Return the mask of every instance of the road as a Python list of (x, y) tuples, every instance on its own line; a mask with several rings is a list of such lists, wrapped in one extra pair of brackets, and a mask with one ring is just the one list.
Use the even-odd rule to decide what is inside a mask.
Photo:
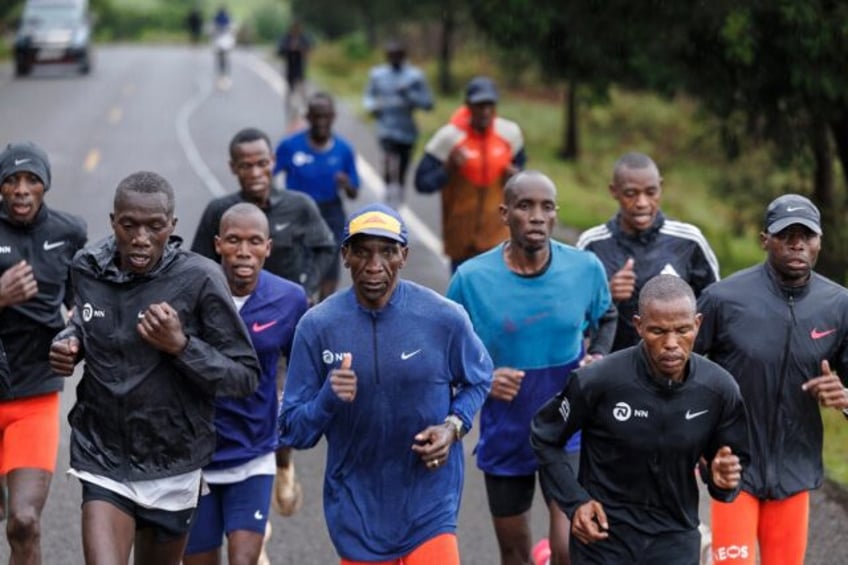
[[(39, 69), (31, 78), (14, 80), (10, 65), (0, 67), (0, 142), (29, 139), (40, 142), (52, 157), (53, 185), (45, 198), (50, 205), (82, 216), (88, 223), (91, 242), (109, 234), (108, 216), (115, 186), (125, 175), (138, 170), (153, 170), (165, 176), (176, 188), (177, 233), (190, 242), (202, 209), (211, 197), (238, 189), (228, 167), (228, 141), (240, 127), (261, 127), (275, 143), (286, 131), (278, 72), (251, 51), (235, 52), (232, 88), (223, 91), (214, 87), (211, 53), (204, 48), (115, 46), (99, 48), (93, 74), (85, 79), (55, 68)], [(325, 453), (323, 443), (311, 451), (296, 453), (297, 468), (304, 488), (305, 502), (302, 511), (292, 518), (272, 517), (274, 534), (268, 550), (273, 564), (322, 564), (338, 562), (324, 526), (321, 503), (322, 479)], [(63, 393), (63, 425), (58, 467), (43, 518), (44, 563), (82, 564), (79, 517), (80, 489), (77, 481), (67, 477), (69, 431), (64, 417), (74, 401), (74, 378)], [(448, 273), (444, 259), (439, 253), (437, 198), (411, 195), (404, 214), (411, 227), (410, 260), (402, 275), (442, 292), (447, 287)], [(473, 430), (465, 442), (467, 469), (459, 529), (462, 562), (469, 565), (493, 565), (499, 561), (486, 503), (482, 477), (468, 453), (476, 438)], [(809, 564), (848, 562), (848, 515), (838, 497), (815, 494), (812, 512)], [(360, 170), (364, 183), (361, 204), (379, 197), (383, 185), (370, 164), (377, 163), (378, 151), (370, 126), (360, 123), (354, 110), (340, 106), (336, 129), (353, 142), (360, 154)], [(545, 536), (546, 520), (538, 499), (533, 515), (534, 538)], [(0, 562), (9, 560), (6, 541), (0, 541)]]

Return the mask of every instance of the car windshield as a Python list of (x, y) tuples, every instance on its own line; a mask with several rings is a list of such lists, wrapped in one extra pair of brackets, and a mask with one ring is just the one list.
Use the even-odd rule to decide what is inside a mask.
[(36, 5), (28, 5), (23, 16), (24, 24), (31, 27), (56, 27), (60, 26), (65, 27), (73, 27), (80, 21), (81, 15), (81, 6), (72, 4), (38, 4)]

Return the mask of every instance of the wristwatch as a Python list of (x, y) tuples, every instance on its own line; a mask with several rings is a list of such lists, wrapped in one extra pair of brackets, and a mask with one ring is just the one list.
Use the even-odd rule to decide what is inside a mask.
[(462, 421), (457, 415), (452, 414), (445, 417), (444, 423), (448, 425), (453, 428), (456, 440), (458, 441), (462, 439), (465, 434), (464, 426)]

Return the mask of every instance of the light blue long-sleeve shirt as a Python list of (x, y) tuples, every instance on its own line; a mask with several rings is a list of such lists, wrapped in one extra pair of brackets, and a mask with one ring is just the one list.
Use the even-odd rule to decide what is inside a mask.
[(433, 106), (433, 98), (422, 71), (416, 67), (405, 63), (397, 70), (387, 63), (376, 67), (371, 70), (363, 102), (365, 109), (377, 117), (377, 139), (406, 144), (414, 144), (419, 134), (413, 117), (413, 110), (418, 109), (430, 110)]

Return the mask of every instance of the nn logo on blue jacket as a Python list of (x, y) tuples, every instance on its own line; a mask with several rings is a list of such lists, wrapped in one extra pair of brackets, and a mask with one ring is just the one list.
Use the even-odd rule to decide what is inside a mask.
[(324, 350), (322, 353), (322, 358), (323, 362), (327, 365), (331, 365), (337, 362), (342, 362), (344, 353), (337, 352), (333, 352), (329, 350)]

